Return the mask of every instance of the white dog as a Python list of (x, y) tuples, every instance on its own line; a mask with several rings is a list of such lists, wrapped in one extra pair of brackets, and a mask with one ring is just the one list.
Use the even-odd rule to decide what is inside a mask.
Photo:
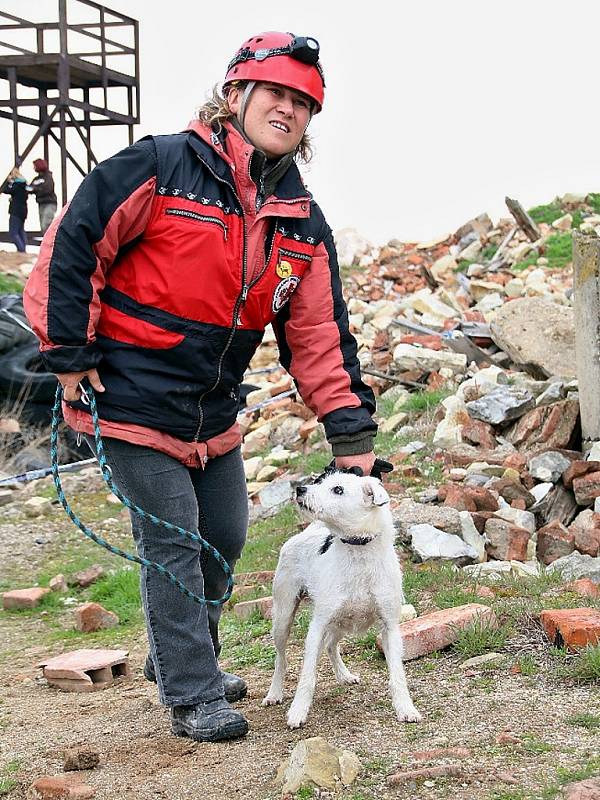
[(306, 640), (304, 658), (296, 694), (287, 715), (288, 726), (295, 729), (306, 722), (314, 694), (317, 666), (322, 650), (326, 647), (337, 680), (343, 684), (358, 684), (359, 677), (350, 673), (341, 659), (338, 643), (345, 635), (361, 632), (378, 623), (381, 629), (382, 641), (389, 671), (392, 702), (399, 721), (416, 722), (422, 719), (408, 692), (402, 658), (402, 643), (398, 625), (400, 608), (403, 601), (402, 578), (399, 562), (393, 546), (395, 534), (387, 493), (378, 479), (332, 471), (313, 484), (297, 488), (297, 502), (317, 519), (304, 530), (290, 539), (282, 547), (273, 585), (273, 635), (277, 652), (274, 676), (263, 705), (282, 703), (286, 662), (285, 650), (293, 620), (301, 598), (308, 596), (313, 604), (313, 613)]

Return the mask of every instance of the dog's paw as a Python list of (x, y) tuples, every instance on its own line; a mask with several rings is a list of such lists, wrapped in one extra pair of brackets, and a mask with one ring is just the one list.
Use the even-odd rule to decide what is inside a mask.
[(343, 676), (338, 679), (339, 683), (343, 685), (352, 685), (359, 684), (361, 679), (359, 675), (349, 673)]
[(401, 722), (410, 722), (414, 723), (422, 721), (422, 716), (415, 706), (411, 705), (396, 709), (396, 713), (397, 719)]
[(287, 724), (290, 729), (296, 729), (301, 727), (305, 724), (308, 714), (308, 712), (302, 709), (296, 709), (292, 706), (289, 710), (286, 717)]
[(277, 696), (269, 694), (263, 698), (262, 702), (262, 706), (270, 706), (282, 703), (283, 696)]

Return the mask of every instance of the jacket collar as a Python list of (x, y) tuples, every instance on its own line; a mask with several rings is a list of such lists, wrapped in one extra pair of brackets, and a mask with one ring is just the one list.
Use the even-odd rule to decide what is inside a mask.
[[(187, 127), (188, 133), (187, 142), (213, 172), (220, 178), (235, 186), (235, 182), (233, 174), (236, 168), (237, 154), (243, 147), (251, 147), (232, 126), (225, 123), (225, 135), (233, 137), (232, 148), (233, 158), (226, 151), (220, 137), (208, 126), (198, 120), (192, 120)], [(275, 188), (274, 194), (275, 198), (289, 202), (304, 200), (310, 200), (312, 196), (304, 186), (297, 165), (293, 162), (286, 172), (278, 182)]]

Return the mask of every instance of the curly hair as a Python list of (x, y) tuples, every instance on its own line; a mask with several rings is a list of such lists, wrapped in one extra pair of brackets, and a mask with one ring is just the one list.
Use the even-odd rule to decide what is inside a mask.
[[(221, 128), (221, 123), (235, 116), (229, 107), (227, 97), (227, 93), (219, 89), (219, 83), (213, 87), (212, 96), (206, 100), (204, 104), (199, 107), (197, 111), (197, 118), (202, 122), (219, 132)], [(304, 163), (308, 163), (313, 156), (314, 152), (310, 136), (305, 132), (296, 149), (295, 155), (295, 159)], [(243, 89), (247, 82), (239, 81), (236, 85)]]

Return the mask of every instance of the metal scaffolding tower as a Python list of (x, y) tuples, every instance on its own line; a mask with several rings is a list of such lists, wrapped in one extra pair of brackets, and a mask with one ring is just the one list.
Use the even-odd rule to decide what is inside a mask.
[[(19, 166), (39, 141), (43, 138), (44, 158), (48, 162), (50, 139), (57, 144), (60, 152), (62, 203), (67, 202), (67, 161), (84, 177), (98, 162), (92, 146), (92, 128), (107, 125), (128, 125), (129, 143), (133, 143), (133, 125), (139, 122), (139, 36), (138, 21), (90, 0), (58, 0), (58, 22), (34, 22), (0, 11), (0, 78), (8, 82), (9, 98), (0, 98), (0, 118), (12, 120), (14, 165)], [(74, 134), (83, 142), (85, 167), (80, 165), (73, 148)], [(37, 130), (25, 145), (20, 144), (20, 125), (32, 126)]]

